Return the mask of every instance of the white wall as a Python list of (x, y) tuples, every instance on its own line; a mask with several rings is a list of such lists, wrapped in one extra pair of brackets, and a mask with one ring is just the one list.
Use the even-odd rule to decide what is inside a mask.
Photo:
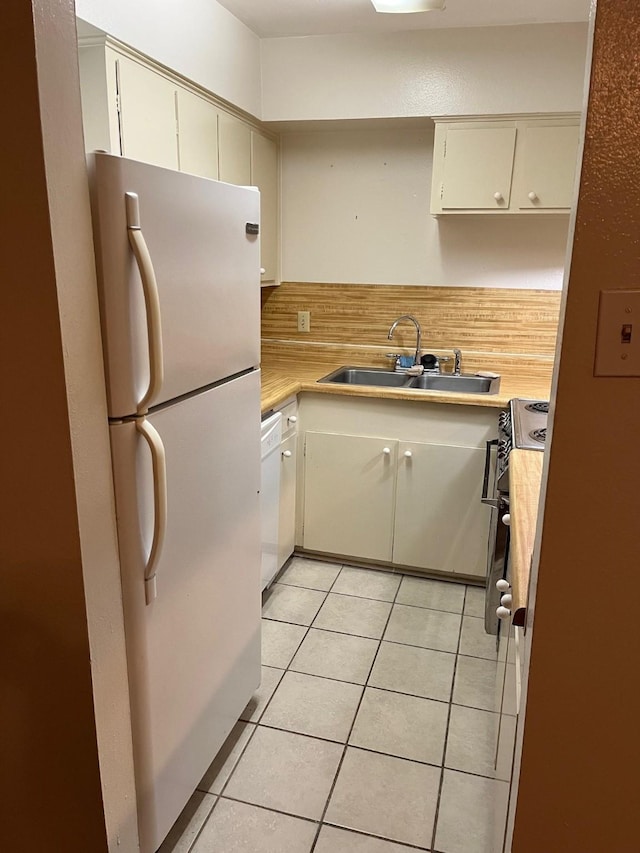
[(267, 121), (528, 112), (568, 112), (581, 110), (587, 35), (587, 24), (555, 24), (547, 25), (418, 31), (381, 34), (360, 34), (266, 39), (262, 40), (263, 119)]
[(434, 129), (401, 129), (289, 133), (282, 136), (282, 280), (317, 282), (509, 287), (561, 289), (569, 216), (528, 217), (456, 216), (433, 218), (429, 212)]
[(92, 0), (76, 0), (76, 10), (78, 17), (173, 69), (256, 117), (261, 116), (260, 41), (257, 36), (214, 0)]

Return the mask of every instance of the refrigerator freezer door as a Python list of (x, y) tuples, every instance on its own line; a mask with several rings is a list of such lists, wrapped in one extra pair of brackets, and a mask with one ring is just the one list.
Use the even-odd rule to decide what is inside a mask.
[(260, 310), (259, 237), (247, 230), (247, 223), (259, 223), (259, 194), (256, 189), (229, 185), (108, 154), (89, 154), (93, 217), (106, 370), (109, 417), (120, 418), (132, 415), (149, 387), (149, 348), (148, 319), (140, 272), (130, 244), (127, 224), (126, 193), (134, 193), (138, 197), (140, 227), (155, 273), (159, 302), (164, 375), (161, 388), (149, 402), (150, 407), (166, 402), (259, 364)]
[(111, 425), (111, 433), (131, 704), (141, 853), (153, 853), (164, 838), (232, 728), (260, 681), (260, 441), (259, 374), (258, 370), (153, 412), (148, 418), (163, 442), (166, 462), (167, 512), (164, 544), (155, 568), (158, 595), (146, 604), (144, 574), (154, 530), (154, 494), (151, 455), (133, 420)]

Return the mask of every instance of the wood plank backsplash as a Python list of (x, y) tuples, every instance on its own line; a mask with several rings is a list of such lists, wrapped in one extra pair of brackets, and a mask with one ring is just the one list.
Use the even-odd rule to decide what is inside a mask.
[[(441, 353), (456, 347), (468, 352), (538, 357), (546, 361), (553, 358), (558, 325), (561, 294), (557, 291), (490, 288), (336, 284), (283, 282), (279, 287), (262, 290), (262, 337), (265, 342), (286, 341), (317, 346), (323, 344), (405, 350), (415, 349), (415, 329), (410, 322), (398, 325), (392, 342), (387, 339), (388, 328), (396, 318), (405, 313), (413, 314), (422, 326), (422, 351)], [(297, 332), (297, 312), (301, 310), (310, 311), (310, 333)]]

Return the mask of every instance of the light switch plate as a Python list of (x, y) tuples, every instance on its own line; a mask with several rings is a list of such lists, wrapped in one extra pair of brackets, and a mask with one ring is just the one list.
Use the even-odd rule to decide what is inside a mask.
[(298, 323), (297, 328), (299, 332), (310, 332), (310, 311), (298, 311), (297, 315)]
[(609, 290), (600, 292), (594, 376), (640, 377), (640, 290)]

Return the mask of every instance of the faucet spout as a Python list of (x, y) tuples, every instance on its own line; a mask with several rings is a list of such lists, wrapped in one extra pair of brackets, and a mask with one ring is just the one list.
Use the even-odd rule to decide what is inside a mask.
[(391, 326), (388, 333), (388, 339), (391, 340), (397, 325), (402, 321), (406, 320), (410, 321), (415, 325), (416, 331), (416, 348), (414, 358), (414, 365), (418, 365), (420, 363), (421, 343), (421, 328), (418, 320), (413, 315), (405, 314), (396, 319)]

